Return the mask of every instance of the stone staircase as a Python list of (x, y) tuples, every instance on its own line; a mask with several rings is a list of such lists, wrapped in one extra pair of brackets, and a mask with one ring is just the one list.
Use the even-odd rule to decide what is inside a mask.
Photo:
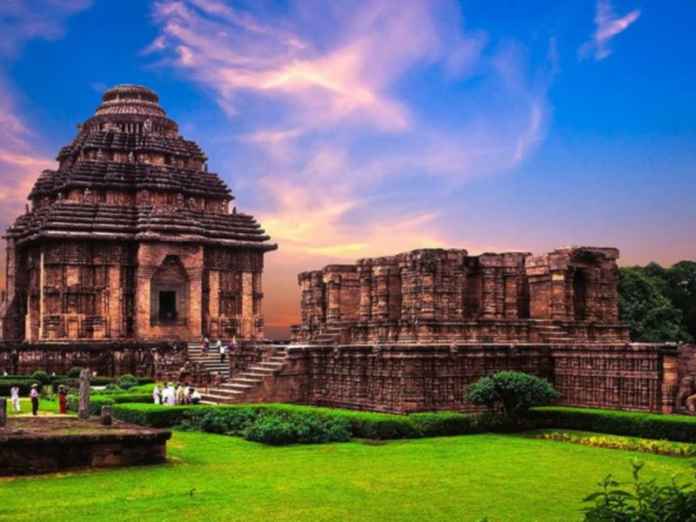
[(254, 402), (261, 398), (265, 384), (271, 386), (275, 377), (285, 366), (287, 359), (287, 352), (285, 346), (275, 346), (265, 350), (262, 361), (251, 365), (247, 370), (242, 372), (214, 387), (210, 387), (202, 393), (203, 402), (214, 403), (235, 403)]
[(571, 342), (573, 340), (561, 326), (551, 323), (537, 324), (535, 326), (543, 342), (554, 344), (561, 344)]
[(211, 373), (215, 373), (220, 376), (223, 381), (229, 379), (230, 374), (228, 357), (226, 357), (224, 362), (220, 363), (220, 357), (219, 352), (212, 347), (212, 343), (207, 353), (203, 351), (203, 347), (202, 343), (194, 343), (188, 342), (188, 358), (194, 363), (198, 364), (203, 370)]

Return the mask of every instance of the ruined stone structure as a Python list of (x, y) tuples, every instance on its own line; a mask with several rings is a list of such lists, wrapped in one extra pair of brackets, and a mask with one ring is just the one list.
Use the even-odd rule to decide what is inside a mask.
[(533, 256), (528, 253), (509, 253), (469, 256), (466, 250), (418, 250), (389, 257), (361, 259), (355, 265), (329, 265), (322, 270), (300, 273), (302, 324), (293, 329), (295, 341), (323, 344), (332, 342), (351, 343), (398, 342), (425, 343), (475, 341), (488, 342), (607, 342), (628, 340), (628, 328), (618, 322), (617, 266), (618, 250), (611, 248), (576, 247), (556, 250), (544, 256)]
[(263, 339), (261, 306), (263, 254), (276, 248), (252, 216), (228, 209), (233, 198), (225, 182), (207, 169), (206, 157), (197, 144), (180, 137), (177, 124), (166, 116), (154, 91), (136, 85), (120, 85), (107, 91), (94, 116), (81, 125), (76, 139), (58, 153), (58, 170), (42, 172), (29, 195), (30, 205), (7, 231), (7, 292), (2, 308), (2, 334), (5, 339), (39, 342), (51, 341), (190, 340), (203, 336), (248, 339)]
[(681, 366), (676, 345), (630, 344), (627, 326), (618, 321), (618, 250), (611, 248), (579, 247), (556, 250), (543, 256), (520, 253), (470, 255), (464, 250), (418, 250), (389, 257), (363, 259), (352, 265), (330, 265), (321, 270), (300, 274), (302, 324), (293, 328), (295, 343), (285, 348), (251, 349), (242, 346), (231, 355), (231, 381), (211, 391), (210, 399), (224, 402), (281, 401), (401, 413), (436, 410), (476, 410), (465, 399), (466, 388), (481, 377), (503, 370), (520, 371), (544, 377), (553, 383), (561, 394), (560, 404), (672, 413)]

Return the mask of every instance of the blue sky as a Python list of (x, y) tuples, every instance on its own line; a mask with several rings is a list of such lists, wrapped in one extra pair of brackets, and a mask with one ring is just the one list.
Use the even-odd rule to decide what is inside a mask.
[(599, 1), (512, 2), (416, 0), (245, 2), (213, 0), (101, 0), (10, 0), (0, 7), (0, 27), (7, 36), (0, 45), (0, 108), (4, 114), (0, 134), (0, 215), (5, 225), (24, 207), (24, 198), (40, 169), (52, 167), (56, 151), (74, 137), (76, 125), (91, 116), (105, 87), (120, 83), (142, 83), (156, 90), (168, 114), (180, 123), (182, 135), (198, 142), (210, 156), (210, 166), (230, 183), (241, 209), (256, 214), (281, 247), (267, 258), (267, 323), (278, 328), (296, 319), (295, 272), (329, 263), (429, 246), (465, 247), (472, 252), (512, 250), (539, 252), (570, 244), (614, 245), (622, 250), (622, 263), (672, 262), (696, 256), (696, 35), (696, 4), (691, 2)]

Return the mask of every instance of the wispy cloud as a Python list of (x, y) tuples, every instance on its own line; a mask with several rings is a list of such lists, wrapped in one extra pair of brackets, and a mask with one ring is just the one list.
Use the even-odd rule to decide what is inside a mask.
[(612, 51), (609, 44), (614, 37), (628, 29), (640, 16), (640, 10), (633, 10), (624, 15), (619, 17), (614, 14), (613, 8), (609, 0), (598, 0), (596, 5), (595, 24), (596, 29), (591, 39), (580, 48), (580, 56), (584, 58), (592, 56), (595, 60), (600, 61), (608, 57)]
[[(275, 288), (282, 288), (295, 272), (324, 264), (422, 247), (457, 246), (477, 249), (448, 224), (458, 209), (446, 204), (448, 189), (472, 178), (507, 171), (528, 158), (545, 137), (549, 110), (547, 98), (554, 63), (532, 71), (522, 46), (509, 42), (493, 42), (484, 31), (467, 28), (459, 3), (452, 0), (369, 0), (345, 3), (290, 2), (282, 17), (255, 4), (253, 9), (236, 8), (217, 0), (160, 0), (152, 12), (161, 32), (143, 52), (190, 78), (208, 91), (234, 122), (235, 133), (226, 140), (253, 168), (236, 175), (234, 185), (253, 186), (258, 205), (252, 210), (282, 248), (270, 256), (268, 279)], [(280, 322), (281, 309), (287, 310), (271, 299), (269, 323)], [(432, 95), (439, 90), (458, 93), (447, 100)], [(443, 201), (436, 208), (424, 201)]]
[(0, 35), (0, 55), (7, 56), (14, 56), (19, 50), (24, 42), (38, 38), (48, 40), (54, 40), (63, 37), (66, 18), (91, 6), (91, 0), (3, 0), (0, 4)]

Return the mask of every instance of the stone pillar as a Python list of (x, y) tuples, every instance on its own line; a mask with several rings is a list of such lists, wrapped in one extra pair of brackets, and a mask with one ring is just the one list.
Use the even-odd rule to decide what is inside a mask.
[(340, 305), (341, 276), (336, 274), (329, 273), (325, 276), (324, 280), (326, 288), (326, 322), (332, 322), (341, 320)]
[(255, 272), (252, 274), (253, 300), (254, 337), (258, 339), (263, 339), (263, 324), (262, 301), (263, 294), (262, 277), (262, 272)]
[(105, 426), (112, 426), (112, 406), (108, 405), (104, 405), (101, 409), (101, 413), (100, 420), (101, 424)]
[(39, 279), (39, 331), (38, 338), (43, 339), (45, 334), (44, 329), (44, 307), (45, 303), (44, 296), (45, 274), (43, 246), (40, 254)]
[(188, 329), (189, 335), (191, 339), (201, 339), (203, 330), (202, 321), (203, 286), (202, 281), (203, 272), (202, 261), (202, 249), (198, 249), (201, 250), (200, 255), (195, 257), (200, 257), (200, 262), (193, 267), (186, 267), (186, 272), (189, 279), (189, 298)]
[(372, 318), (379, 321), (385, 321), (388, 317), (388, 278), (387, 269), (383, 266), (374, 268), (373, 286), (374, 294), (374, 299), (371, 300), (372, 306)]
[(497, 298), (498, 290), (497, 285), (496, 270), (493, 268), (482, 268), (482, 295), (481, 318), (484, 319), (496, 319), (497, 315)]
[(558, 270), (551, 273), (550, 305), (551, 319), (556, 320), (568, 320), (568, 306), (569, 294), (567, 287), (566, 272)]
[(679, 373), (679, 369), (678, 358), (673, 355), (663, 355), (662, 364), (661, 406), (662, 413), (667, 414), (673, 413), (675, 405), (676, 394), (678, 389)]
[(210, 270), (208, 273), (208, 323), (205, 327), (207, 335), (218, 335), (219, 329), (212, 326), (214, 323), (219, 325), (220, 315), (220, 272), (216, 270)]
[(359, 312), (360, 321), (369, 321), (371, 317), (372, 300), (371, 299), (371, 283), (370, 268), (365, 270), (361, 270), (360, 277), (360, 308)]
[(2, 428), (6, 426), (7, 420), (7, 401), (4, 397), (0, 397), (0, 428)]
[(253, 276), (252, 272), (242, 272), (242, 309), (241, 332), (242, 338), (247, 339), (252, 339), (254, 335), (253, 297)]
[(78, 414), (79, 418), (84, 420), (89, 418), (90, 386), (90, 370), (86, 368), (81, 370), (79, 380), (79, 401)]
[(123, 290), (121, 284), (121, 268), (119, 264), (113, 266), (109, 266), (107, 275), (108, 279), (109, 296), (108, 305), (109, 337), (113, 338), (117, 338), (121, 336), (123, 323), (122, 312), (122, 300)]

